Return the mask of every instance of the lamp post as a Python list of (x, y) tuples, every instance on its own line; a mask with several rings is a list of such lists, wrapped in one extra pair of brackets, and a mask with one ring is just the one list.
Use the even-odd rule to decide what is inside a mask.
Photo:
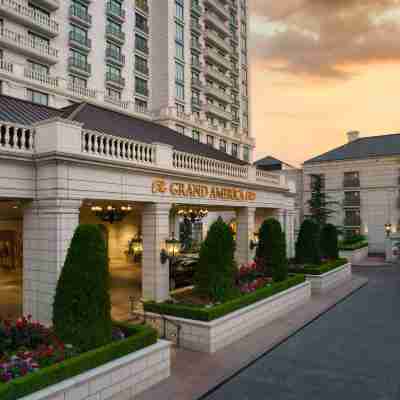
[(391, 223), (387, 223), (386, 222), (385, 227), (386, 236), (389, 237), (392, 229), (392, 225)]
[(259, 233), (254, 231), (252, 239), (250, 241), (250, 250), (254, 250), (258, 246), (259, 242)]

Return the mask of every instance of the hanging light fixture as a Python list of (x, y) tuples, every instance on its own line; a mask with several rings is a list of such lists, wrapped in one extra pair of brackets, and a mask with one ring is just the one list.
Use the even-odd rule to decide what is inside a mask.
[(188, 219), (193, 223), (201, 221), (201, 220), (207, 216), (209, 212), (207, 209), (199, 208), (180, 208), (182, 209), (178, 209), (177, 214), (178, 215)]
[(91, 209), (94, 214), (103, 221), (111, 224), (115, 222), (120, 222), (131, 212), (132, 208), (131, 206), (122, 206), (118, 208), (111, 205), (104, 208), (100, 206), (92, 206)]

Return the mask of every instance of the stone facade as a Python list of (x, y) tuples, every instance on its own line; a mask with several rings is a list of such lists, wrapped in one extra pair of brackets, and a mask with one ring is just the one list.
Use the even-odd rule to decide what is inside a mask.
[(351, 264), (356, 265), (364, 260), (368, 257), (369, 250), (368, 246), (363, 247), (363, 248), (350, 251), (346, 251), (342, 250), (340, 252), (340, 257), (343, 258), (347, 258)]
[[(205, 322), (167, 316), (167, 319), (181, 326), (180, 337), (180, 345), (184, 348), (202, 352), (213, 353), (227, 346), (244, 337), (259, 328), (278, 318), (283, 317), (292, 310), (300, 306), (309, 300), (311, 295), (311, 285), (308, 281), (275, 295), (210, 322)], [(163, 334), (163, 324), (159, 322), (156, 314), (149, 314), (155, 326), (159, 329), (161, 334)], [(171, 329), (166, 329), (167, 338), (176, 339), (171, 335), (176, 335), (176, 328), (172, 324)]]
[(347, 281), (351, 280), (352, 274), (352, 267), (351, 263), (347, 264), (321, 275), (306, 275), (307, 280), (311, 283), (311, 289), (313, 293), (322, 293), (334, 288), (338, 286)]
[(155, 385), (170, 376), (170, 343), (163, 341), (158, 341), (158, 343), (98, 367), (22, 398), (21, 400), (131, 400), (137, 395)]

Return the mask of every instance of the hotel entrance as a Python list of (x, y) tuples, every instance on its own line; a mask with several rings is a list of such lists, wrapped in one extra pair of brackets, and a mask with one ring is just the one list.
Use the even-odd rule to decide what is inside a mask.
[(0, 318), (18, 318), (22, 313), (22, 283), (23, 279), (22, 270), (22, 218), (21, 203), (16, 200), (5, 199), (0, 201)]

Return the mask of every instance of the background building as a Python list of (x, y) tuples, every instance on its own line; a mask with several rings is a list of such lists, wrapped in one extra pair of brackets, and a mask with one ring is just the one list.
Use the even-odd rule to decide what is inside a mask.
[(400, 231), (399, 191), (400, 187), (400, 134), (395, 134), (379, 136), (360, 138), (358, 132), (349, 132), (347, 144), (304, 162), (303, 177), (303, 190), (304, 194), (303, 211), (307, 213), (307, 202), (311, 196), (310, 187), (314, 175), (319, 175), (323, 179), (325, 191), (331, 199), (338, 201), (337, 211), (332, 217), (332, 222), (339, 226), (343, 226), (345, 231), (356, 234), (360, 233), (368, 236), (370, 253), (383, 253), (385, 249), (385, 225), (390, 224), (392, 232)]
[(246, 161), (251, 161), (254, 144), (249, 125), (248, 54), (247, 46), (248, 14), (247, 0), (112, 0), (91, 2), (87, 0), (3, 0), (0, 4), (0, 69), (1, 93), (57, 108), (85, 100), (142, 118), (156, 121), (195, 139)]

